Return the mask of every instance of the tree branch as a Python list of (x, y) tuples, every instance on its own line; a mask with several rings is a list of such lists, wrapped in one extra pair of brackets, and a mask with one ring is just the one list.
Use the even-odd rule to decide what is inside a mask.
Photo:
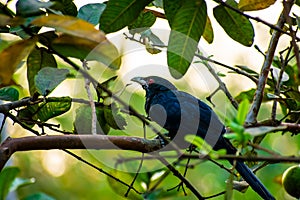
[[(207, 62), (203, 62), (203, 63), (218, 83), (219, 84), (219, 88), (218, 89), (222, 90), (230, 101), (232, 105), (233, 105), (235, 109), (238, 109), (238, 104), (236, 100), (234, 98), (230, 93), (225, 84), (220, 78), (215, 71), (211, 65)], [(201, 57), (197, 54), (195, 54), (195, 56), (201, 59), (203, 57)]]
[[(281, 32), (277, 30), (274, 30), (270, 42), (261, 71), (260, 76), (258, 82), (257, 89), (254, 98), (253, 103), (249, 112), (246, 119), (246, 124), (255, 124), (257, 121), (257, 117), (262, 101), (264, 93), (265, 86), (268, 76), (273, 59), (278, 42), (281, 35)], [(278, 28), (282, 29), (286, 20), (285, 17), (286, 13), (289, 13), (291, 9), (292, 5), (292, 3), (289, 4), (289, 6), (285, 6), (278, 20), (277, 25)], [(293, 2), (293, 0), (288, 0), (287, 2)]]
[(118, 149), (131, 150), (146, 153), (152, 152), (158, 150), (161, 146), (159, 140), (149, 140), (141, 138), (135, 137), (116, 136), (96, 135), (55, 135), (51, 136), (31, 136), (19, 138), (7, 138), (0, 146), (0, 172), (7, 161), (15, 152), (20, 151), (42, 150), (57, 149)]
[(81, 162), (82, 162), (87, 165), (95, 169), (101, 173), (102, 173), (118, 182), (126, 186), (134, 191), (139, 194), (141, 194), (141, 192), (140, 192), (131, 185), (130, 185), (118, 178), (105, 171), (102, 169), (87, 161), (75, 154), (68, 150), (64, 150), (66, 149), (62, 150), (71, 156), (75, 158)]
[(175, 176), (179, 178), (193, 193), (199, 200), (205, 199), (204, 198), (194, 187), (182, 174), (178, 172), (178, 170), (171, 165), (165, 158), (161, 156), (157, 156), (157, 159), (167, 167), (168, 167), (168, 168), (173, 174)]

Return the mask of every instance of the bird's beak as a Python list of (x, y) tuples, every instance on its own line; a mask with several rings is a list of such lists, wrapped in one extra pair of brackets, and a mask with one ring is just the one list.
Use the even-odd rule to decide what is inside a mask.
[(137, 83), (138, 83), (142, 86), (144, 87), (148, 87), (146, 86), (148, 85), (146, 80), (142, 77), (135, 77), (130, 80)]

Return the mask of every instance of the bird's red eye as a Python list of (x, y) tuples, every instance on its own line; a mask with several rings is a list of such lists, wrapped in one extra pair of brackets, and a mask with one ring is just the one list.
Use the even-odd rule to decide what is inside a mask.
[(153, 78), (152, 80), (151, 77), (148, 81), (148, 85), (153, 84), (155, 82)]

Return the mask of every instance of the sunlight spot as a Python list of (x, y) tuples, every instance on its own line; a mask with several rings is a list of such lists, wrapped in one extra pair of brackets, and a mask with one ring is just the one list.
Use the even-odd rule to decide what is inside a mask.
[(154, 174), (151, 178), (151, 181), (154, 181), (161, 177), (165, 172), (164, 170), (159, 172), (158, 172)]
[(59, 177), (59, 176), (63, 175), (66, 169), (66, 160), (65, 155), (62, 151), (56, 150), (53, 150), (49, 151), (43, 152), (42, 159), (42, 165), (45, 170), (51, 175), (55, 177)]
[(144, 190), (145, 190), (149, 189), (147, 188), (147, 184), (145, 182), (141, 182), (141, 185)]

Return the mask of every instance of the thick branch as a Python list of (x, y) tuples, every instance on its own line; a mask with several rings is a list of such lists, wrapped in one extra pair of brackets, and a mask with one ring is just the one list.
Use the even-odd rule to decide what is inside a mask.
[(149, 140), (141, 138), (135, 137), (116, 136), (96, 135), (58, 135), (56, 136), (33, 136), (18, 138), (8, 138), (1, 144), (0, 149), (0, 169), (1, 171), (5, 164), (12, 154), (18, 151), (44, 150), (55, 149), (119, 149), (131, 150), (146, 153), (152, 152), (160, 148), (160, 144), (159, 140)]

